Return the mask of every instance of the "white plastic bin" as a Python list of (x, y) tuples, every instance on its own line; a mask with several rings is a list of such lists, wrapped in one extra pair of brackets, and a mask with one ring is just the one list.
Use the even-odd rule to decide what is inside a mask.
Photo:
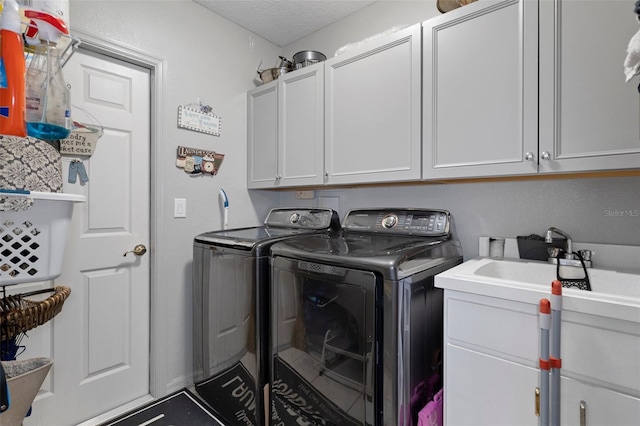
[(10, 285), (38, 281), (44, 281), (54, 279), (60, 275), (69, 225), (71, 220), (75, 202), (85, 202), (85, 197), (81, 195), (41, 192), (32, 192), (23, 194), (7, 193), (0, 191), (0, 197), (25, 197), (33, 199), (33, 205), (26, 211), (0, 211), (0, 286)]

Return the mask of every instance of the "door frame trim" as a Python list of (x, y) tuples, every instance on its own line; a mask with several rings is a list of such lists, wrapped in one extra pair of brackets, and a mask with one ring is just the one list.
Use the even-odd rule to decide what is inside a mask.
[(164, 88), (166, 84), (167, 60), (102, 37), (98, 37), (81, 30), (74, 29), (74, 35), (80, 39), (80, 48), (130, 63), (151, 70), (150, 91), (151, 99), (150, 122), (150, 245), (150, 325), (149, 336), (150, 340), (149, 355), (149, 393), (156, 398), (163, 397), (169, 393), (166, 371), (167, 357), (166, 358), (167, 336), (164, 332), (167, 328), (167, 317), (161, 314), (166, 311), (168, 284), (162, 271), (163, 259), (167, 256), (165, 242), (166, 238), (163, 225), (166, 221), (163, 207), (165, 195), (161, 189), (164, 185), (164, 176), (160, 171), (159, 165), (166, 164), (169, 159), (163, 158), (167, 142), (163, 129), (161, 117), (164, 110)]

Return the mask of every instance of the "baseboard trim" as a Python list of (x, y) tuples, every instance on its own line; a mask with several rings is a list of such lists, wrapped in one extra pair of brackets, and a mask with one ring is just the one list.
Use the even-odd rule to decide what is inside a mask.
[(101, 424), (113, 418), (117, 417), (142, 406), (154, 400), (154, 398), (150, 395), (146, 395), (121, 406), (95, 417), (82, 423), (76, 426), (96, 426)]

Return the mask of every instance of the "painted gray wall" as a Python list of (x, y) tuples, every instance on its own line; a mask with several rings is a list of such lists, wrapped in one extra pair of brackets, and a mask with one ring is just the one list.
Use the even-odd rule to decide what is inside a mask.
[(296, 53), (303, 50), (314, 50), (322, 52), (329, 58), (334, 57), (337, 50), (347, 45), (352, 47), (365, 39), (396, 29), (412, 25), (440, 15), (437, 9), (435, 0), (408, 1), (404, 0), (386, 0), (376, 2), (336, 23), (317, 31), (309, 36), (303, 38), (284, 47), (283, 51), (284, 57), (291, 58)]
[[(530, 181), (510, 181), (420, 185), (316, 191), (316, 199), (307, 201), (296, 200), (293, 192), (281, 193), (281, 205), (320, 205), (324, 202), (323, 197), (338, 197), (341, 220), (349, 209), (363, 207), (411, 207), (434, 208), (449, 210), (454, 218), (458, 237), (462, 243), (465, 260), (478, 256), (478, 237), (483, 236), (498, 236), (513, 238), (519, 235), (542, 234), (552, 225), (569, 233), (576, 242), (587, 242), (607, 244), (640, 245), (640, 177), (620, 177), (614, 178), (563, 179)], [(597, 264), (597, 253), (593, 259)]]

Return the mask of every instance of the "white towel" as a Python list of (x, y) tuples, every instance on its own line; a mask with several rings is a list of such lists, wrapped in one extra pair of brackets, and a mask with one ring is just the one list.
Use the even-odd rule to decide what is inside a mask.
[(627, 51), (627, 56), (624, 62), (624, 70), (626, 77), (626, 82), (630, 81), (634, 76), (640, 74), (640, 29), (631, 39), (628, 46)]

